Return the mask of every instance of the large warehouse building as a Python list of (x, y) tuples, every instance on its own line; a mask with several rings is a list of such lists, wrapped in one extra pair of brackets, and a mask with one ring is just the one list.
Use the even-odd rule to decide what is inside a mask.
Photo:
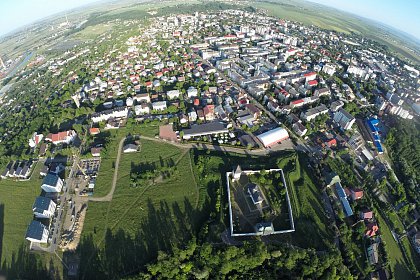
[(257, 137), (262, 143), (265, 147), (269, 147), (289, 138), (289, 135), (287, 131), (283, 128), (279, 127), (266, 132), (259, 135)]

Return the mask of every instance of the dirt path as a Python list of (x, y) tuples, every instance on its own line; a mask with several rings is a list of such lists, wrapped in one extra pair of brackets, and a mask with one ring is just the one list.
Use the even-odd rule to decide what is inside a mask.
[(111, 188), (110, 192), (106, 195), (102, 197), (91, 197), (90, 196), (89, 201), (111, 201), (116, 187), (118, 176), (118, 172), (121, 155), (124, 142), (126, 138), (125, 137), (121, 139), (118, 148), (117, 157), (115, 163), (114, 174)]

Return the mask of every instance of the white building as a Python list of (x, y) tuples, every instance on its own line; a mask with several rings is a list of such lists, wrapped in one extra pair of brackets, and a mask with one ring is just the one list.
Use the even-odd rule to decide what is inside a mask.
[(56, 203), (49, 198), (40, 196), (38, 197), (37, 197), (33, 205), (32, 209), (34, 214), (36, 218), (51, 218), (54, 214), (56, 207)]
[(336, 67), (334, 65), (330, 64), (326, 64), (322, 67), (322, 71), (327, 74), (331, 76), (334, 75), (335, 71), (336, 71)]
[(351, 128), (355, 121), (355, 118), (350, 114), (342, 108), (340, 108), (334, 115), (334, 120), (342, 129), (347, 130), (351, 129)]
[(279, 127), (258, 135), (257, 138), (263, 143), (264, 147), (269, 147), (289, 138), (289, 135), (287, 131), (283, 128)]
[(110, 109), (112, 110), (107, 110), (100, 112), (92, 114), (92, 121), (95, 123), (101, 122), (102, 121), (106, 121), (112, 118), (127, 118), (129, 110), (127, 107), (118, 107), (120, 108)]
[(166, 101), (156, 101), (158, 102), (153, 102), (152, 104), (153, 110), (160, 111), (166, 110), (167, 108), (167, 106)]
[(43, 243), (47, 243), (49, 233), (47, 229), (41, 222), (33, 220), (28, 227), (25, 238), (29, 241), (32, 242)]
[(178, 90), (171, 90), (167, 92), (167, 97), (168, 99), (172, 99), (179, 98), (180, 94), (180, 91)]
[(196, 88), (192, 87), (190, 87), (189, 89), (188, 87), (187, 94), (189, 98), (198, 96), (198, 90)]
[(143, 103), (144, 104), (137, 105), (134, 107), (135, 111), (136, 116), (137, 115), (141, 115), (148, 114), (150, 113), (150, 108), (149, 104)]
[(44, 191), (48, 193), (53, 192), (61, 192), (63, 185), (64, 184), (62, 179), (58, 176), (57, 175), (52, 173), (48, 173), (46, 177), (44, 179), (42, 183), (41, 187)]

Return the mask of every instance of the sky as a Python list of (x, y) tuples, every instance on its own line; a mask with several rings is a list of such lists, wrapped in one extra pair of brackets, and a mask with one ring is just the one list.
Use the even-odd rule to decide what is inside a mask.
[(9, 32), (26, 25), (37, 21), (51, 15), (81, 6), (98, 1), (99, 0), (0, 0), (0, 36), (8, 33)]
[(403, 31), (415, 37), (420, 40), (420, 0), (307, 0), (309, 1), (319, 3), (352, 13), (360, 16), (378, 21)]

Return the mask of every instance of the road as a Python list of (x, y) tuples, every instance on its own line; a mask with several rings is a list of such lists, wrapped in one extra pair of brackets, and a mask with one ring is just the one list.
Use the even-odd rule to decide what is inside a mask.
[(49, 247), (42, 247), (36, 243), (32, 244), (31, 249), (36, 250), (49, 252), (54, 253), (61, 241), (62, 222), (64, 221), (64, 217), (65, 207), (67, 207), (67, 202), (70, 195), (69, 190), (73, 183), (73, 180), (75, 176), (75, 172), (77, 169), (77, 165), (79, 158), (75, 155), (73, 159), (73, 164), (69, 173), (69, 175), (65, 181), (63, 188), (65, 189), (61, 195), (59, 195), (60, 202), (57, 206), (57, 212), (56, 210), (57, 215), (54, 217), (53, 222), (51, 228), (53, 229), (53, 233), (49, 242)]
[(114, 172), (112, 184), (110, 192), (106, 195), (102, 197), (91, 197), (90, 196), (89, 201), (111, 201), (113, 197), (114, 192), (116, 187), (118, 176), (118, 172), (120, 160), (124, 142), (126, 139), (127, 138), (122, 138), (119, 143), (117, 154), (117, 159), (116, 157)]

